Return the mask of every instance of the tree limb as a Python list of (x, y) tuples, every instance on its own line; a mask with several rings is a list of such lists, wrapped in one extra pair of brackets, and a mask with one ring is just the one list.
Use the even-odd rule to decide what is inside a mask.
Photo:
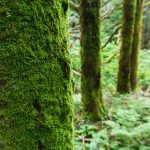
[(144, 4), (144, 7), (148, 7), (150, 4), (150, 2), (148, 2)]
[(111, 1), (109, 0), (105, 1), (107, 2), (102, 3), (101, 7), (103, 7), (109, 3)]
[(121, 8), (122, 8), (122, 4), (120, 4), (120, 5), (111, 10), (109, 13), (103, 16), (102, 17), (101, 19), (102, 21), (108, 18), (116, 11)]
[(70, 1), (70, 8), (77, 13), (79, 13), (79, 7), (80, 9), (79, 5), (75, 4), (74, 2)]
[(111, 42), (114, 36), (118, 31), (121, 27), (121, 25), (119, 25), (111, 35), (104, 45), (100, 48), (103, 49), (107, 46), (107, 45), (110, 41)]
[(118, 52), (117, 52), (109, 58), (109, 60), (103, 63), (104, 65), (110, 63), (113, 59), (115, 57), (120, 53)]

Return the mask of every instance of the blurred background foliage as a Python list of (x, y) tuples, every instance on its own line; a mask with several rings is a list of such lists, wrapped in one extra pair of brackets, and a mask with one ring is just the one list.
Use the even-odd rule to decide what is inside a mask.
[(120, 35), (122, 16), (122, 0), (103, 0), (101, 6), (102, 9), (101, 14), (101, 34), (102, 42), (101, 40), (102, 74), (102, 83), (103, 93), (104, 99), (108, 109), (108, 116), (104, 118), (104, 119), (97, 123), (90, 122), (84, 118), (82, 116), (81, 89), (80, 88), (81, 81), (80, 80), (81, 75), (80, 46), (80, 17), (78, 9), (73, 9), (73, 7), (79, 8), (80, 0), (71, 0), (70, 8), (69, 13), (69, 22), (70, 44), (70, 48), (73, 67), (73, 71), (75, 83), (74, 99), (75, 105), (75, 150), (142, 150), (150, 150), (150, 50), (149, 41), (145, 42), (144, 38), (147, 38), (147, 33), (150, 33), (150, 23), (148, 26), (146, 22), (150, 22), (150, 6), (145, 7), (144, 18), (143, 37), (142, 41), (144, 41), (141, 52), (140, 50), (139, 71), (139, 90), (136, 94), (124, 95), (116, 94), (116, 87), (118, 68), (118, 63), (120, 44)]

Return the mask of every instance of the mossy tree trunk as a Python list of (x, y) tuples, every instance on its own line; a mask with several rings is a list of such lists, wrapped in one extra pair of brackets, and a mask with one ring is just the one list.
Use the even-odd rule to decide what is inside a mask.
[(19, 1), (1, 0), (0, 5), (0, 82), (0, 145), (2, 149), (7, 150), (61, 150), (73, 150), (72, 137), (72, 118), (73, 114), (72, 95), (72, 85), (71, 83), (72, 79), (68, 47), (67, 20), (68, 0), (45, 0), (27, 1), (21, 0)]
[(104, 102), (103, 103), (101, 84), (101, 71), (100, 66), (101, 68), (100, 51), (100, 45), (101, 47), (100, 40), (100, 0), (81, 0), (80, 8), (81, 22), (81, 56), (82, 74), (81, 81), (82, 99), (84, 110), (90, 117), (91, 120), (99, 119), (101, 115), (103, 115), (105, 111)]
[(139, 51), (141, 47), (142, 30), (143, 20), (143, 14), (144, 4), (144, 0), (137, 0), (136, 14), (135, 19), (134, 31), (133, 40), (132, 50), (131, 59), (131, 66), (130, 70), (131, 68), (130, 77), (131, 89), (134, 93), (135, 92), (138, 86), (138, 63), (139, 55)]
[(123, 18), (122, 35), (122, 43), (120, 53), (119, 69), (118, 76), (117, 91), (121, 93), (129, 93), (131, 89), (130, 84), (130, 62), (132, 47), (133, 40), (134, 28), (135, 15), (136, 9), (136, 1), (138, 0), (124, 0), (124, 14)]
[[(144, 49), (148, 49), (149, 51), (150, 47), (150, 5), (145, 8), (144, 17), (143, 29), (142, 44), (142, 48)], [(150, 2), (148, 1), (150, 0), (145, 0), (146, 3)]]

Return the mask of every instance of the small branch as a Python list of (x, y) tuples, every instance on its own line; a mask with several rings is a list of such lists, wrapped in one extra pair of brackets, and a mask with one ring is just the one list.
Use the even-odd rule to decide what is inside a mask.
[(77, 13), (79, 13), (79, 5), (75, 4), (74, 2), (70, 1), (70, 8)]
[(83, 136), (81, 137), (82, 143), (82, 150), (85, 150), (85, 137)]
[(144, 4), (144, 7), (148, 7), (150, 4), (150, 2), (148, 2)]
[(121, 27), (121, 25), (119, 25), (111, 35), (104, 45), (100, 48), (103, 49), (107, 46), (107, 45), (110, 41), (111, 42), (114, 36), (118, 31)]
[(109, 3), (111, 1), (109, 0), (105, 1), (107, 2), (102, 3), (101, 7), (103, 7)]
[(77, 70), (73, 70), (73, 73), (77, 75), (77, 76), (81, 76), (81, 73), (76, 71)]
[(79, 36), (72, 34), (69, 36), (72, 38), (80, 39), (80, 36)]
[(76, 26), (70, 29), (71, 30), (75, 30), (80, 29), (80, 25), (79, 25), (77, 26)]
[(108, 14), (105, 14), (104, 17), (103, 15), (101, 19), (102, 21), (109, 18), (114, 12), (121, 8), (122, 8), (122, 4), (120, 4), (120, 5), (111, 10)]
[(75, 34), (80, 33), (80, 30), (72, 30), (68, 32), (71, 34)]
[(109, 60), (103, 63), (104, 65), (110, 63), (111, 63), (111, 62), (115, 56), (116, 57), (119, 53), (120, 52), (117, 52), (109, 58)]

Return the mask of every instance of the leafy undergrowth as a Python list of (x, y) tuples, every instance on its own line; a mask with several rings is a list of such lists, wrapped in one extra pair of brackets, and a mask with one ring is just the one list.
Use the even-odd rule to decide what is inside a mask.
[(75, 83), (75, 93), (74, 97), (75, 103), (75, 138), (74, 142), (75, 144), (75, 150), (150, 150), (150, 88), (150, 72), (149, 68), (150, 64), (150, 50), (144, 50), (140, 51), (139, 72), (139, 83), (140, 87), (138, 93), (134, 95), (122, 95), (116, 94), (116, 87), (118, 68), (119, 52), (119, 48), (111, 43), (107, 45), (107, 47), (101, 52), (102, 58), (102, 86), (105, 102), (108, 108), (108, 115), (100, 121), (95, 123), (90, 122), (82, 117), (82, 111), (81, 97), (80, 93), (81, 89), (80, 90), (81, 80), (80, 82), (81, 73), (80, 66), (81, 68), (80, 59), (80, 45), (78, 40), (74, 45), (76, 49), (71, 51), (71, 55), (73, 64)]
[[(80, 111), (79, 106), (81, 106), (79, 101), (76, 101), (77, 103), (76, 107), (78, 107), (78, 110), (76, 110), (75, 127), (76, 127), (75, 132), (75, 150), (150, 150), (150, 101), (149, 97), (144, 96), (140, 95), (121, 95), (115, 94), (111, 99), (111, 105), (108, 112), (108, 116), (99, 122), (93, 123), (83, 119), (81, 114)], [(80, 97), (76, 97), (76, 99), (78, 98)]]

